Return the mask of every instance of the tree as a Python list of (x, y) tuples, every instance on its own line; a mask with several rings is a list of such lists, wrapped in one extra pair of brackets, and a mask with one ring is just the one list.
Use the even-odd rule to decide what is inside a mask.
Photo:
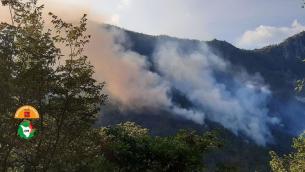
[[(44, 6), (37, 6), (37, 0), (32, 0), (28, 2), (10, 0), (6, 1), (2, 0), (2, 5), (8, 5), (12, 11), (12, 24), (0, 23), (0, 58), (1, 68), (0, 73), (1, 81), (0, 85), (2, 98), (0, 102), (0, 113), (1, 131), (6, 131), (0, 135), (0, 167), (5, 171), (9, 169), (32, 171), (40, 170), (44, 171), (52, 169), (71, 171), (88, 166), (88, 162), (98, 154), (96, 139), (99, 135), (98, 130), (92, 128), (100, 106), (107, 98), (102, 92), (104, 83), (99, 84), (92, 76), (94, 72), (93, 66), (89, 63), (88, 59), (83, 53), (84, 47), (89, 41), (90, 36), (85, 34), (87, 20), (85, 14), (81, 19), (79, 25), (74, 25), (63, 21), (53, 14), (51, 14), (54, 30), (46, 29), (42, 13)], [(38, 121), (33, 121), (39, 130), (39, 136), (27, 142), (16, 137), (16, 132), (18, 121), (12, 118), (18, 106), (29, 104), (37, 108), (42, 116)], [(59, 47), (60, 43), (70, 48), (69, 54), (64, 54)], [(65, 64), (59, 64), (60, 59)]]
[(12, 82), (12, 78), (11, 75), (14, 69), (13, 61), (11, 57), (13, 53), (12, 36), (14, 33), (12, 29), (13, 28), (3, 23), (0, 26), (1, 33), (0, 34), (0, 40), (2, 40), (0, 43), (0, 66), (1, 64), (0, 73), (0, 97), (1, 95), (0, 104), (0, 130), (2, 131), (0, 137), (0, 171), (1, 167), (5, 167), (7, 160), (12, 149), (12, 141), (14, 137), (12, 131), (15, 131), (15, 123), (12, 117), (10, 112), (14, 111), (14, 106), (16, 102), (12, 95), (13, 95), (14, 86)]
[(271, 167), (272, 171), (277, 172), (298, 172), (305, 171), (305, 134), (303, 134), (298, 137), (298, 138), (293, 139), (293, 143), (292, 147), (294, 148), (294, 152), (291, 153), (287, 155), (283, 155), (282, 157), (278, 156), (274, 151), (271, 151), (270, 154), (272, 159), (270, 162)]
[(202, 171), (204, 168), (202, 161), (203, 154), (213, 149), (221, 146), (221, 142), (216, 137), (215, 133), (206, 133), (203, 135), (198, 135), (193, 131), (180, 130), (175, 136), (159, 137), (150, 135), (148, 130), (137, 125), (134, 123), (129, 122), (121, 124), (112, 127), (104, 128), (101, 130), (102, 140), (102, 147), (104, 155), (103, 157), (121, 171)]

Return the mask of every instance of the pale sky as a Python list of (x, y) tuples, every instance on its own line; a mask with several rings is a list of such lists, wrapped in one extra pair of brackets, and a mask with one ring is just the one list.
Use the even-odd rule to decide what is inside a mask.
[(154, 35), (163, 34), (185, 38), (191, 38), (203, 40), (209, 40), (215, 38), (227, 41), (239, 47), (248, 48), (255, 48), (264, 46), (270, 44), (277, 43), (294, 34), (304, 30), (305, 26), (305, 9), (301, 8), (302, 4), (302, 0), (92, 0), (93, 10), (108, 16), (108, 22), (112, 23), (127, 29)]
[(239, 47), (253, 49), (280, 42), (292, 35), (304, 30), (305, 26), (305, 9), (301, 8), (302, 4), (302, 0), (66, 0), (64, 1), (54, 0), (43, 1), (57, 3), (59, 8), (84, 8), (89, 9), (91, 14), (103, 16), (105, 22), (112, 24), (131, 30), (148, 34), (157, 35), (164, 34), (177, 37), (204, 40), (218, 39), (227, 41)]

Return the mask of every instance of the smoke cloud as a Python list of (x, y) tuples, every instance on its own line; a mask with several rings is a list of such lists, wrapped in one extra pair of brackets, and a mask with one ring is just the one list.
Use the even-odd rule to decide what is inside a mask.
[[(263, 145), (272, 140), (272, 136), (268, 126), (271, 124), (279, 124), (279, 119), (268, 116), (268, 111), (267, 104), (271, 93), (259, 75), (251, 76), (243, 71), (230, 76), (230, 84), (220, 82), (215, 78), (214, 73), (218, 71), (225, 73), (230, 73), (231, 65), (219, 57), (210, 52), (207, 46), (202, 44), (200, 49), (190, 53), (184, 53), (179, 50), (179, 46), (174, 42), (160, 42), (159, 46), (156, 50), (153, 59), (158, 71), (151, 71), (150, 68), (152, 64), (148, 61), (148, 57), (139, 54), (128, 49), (123, 48), (122, 44), (128, 44), (128, 38), (119, 29), (106, 30), (98, 25), (89, 31), (95, 35), (88, 48), (88, 53), (96, 69), (96, 78), (107, 83), (106, 89), (113, 101), (119, 105), (122, 110), (134, 110), (138, 112), (148, 108), (157, 110), (160, 109), (167, 109), (180, 116), (203, 125), (206, 119), (219, 123), (237, 135), (242, 134), (251, 138), (258, 144)], [(170, 94), (171, 88), (175, 88), (184, 94), (194, 105), (194, 109), (188, 109), (182, 108), (174, 103)]]
[(228, 85), (217, 81), (213, 73), (216, 71), (229, 72), (230, 64), (210, 52), (208, 48), (203, 44), (199, 51), (189, 54), (179, 53), (178, 46), (174, 43), (166, 43), (161, 45), (156, 54), (155, 59), (158, 66), (163, 75), (165, 80), (169, 80), (173, 87), (175, 87), (182, 92), (198, 107), (203, 111), (207, 111), (210, 113), (206, 113), (206, 118), (219, 123), (236, 134), (240, 132), (255, 140), (258, 144), (265, 145), (267, 141), (273, 139), (268, 127), (271, 124), (275, 124), (279, 122), (278, 119), (269, 117), (267, 105), (268, 98), (271, 94), (267, 87), (262, 83), (262, 79), (259, 75), (251, 76), (244, 72), (235, 74), (232, 79), (233, 84)]
[(160, 76), (148, 70), (149, 66), (145, 57), (129, 50), (125, 50), (120, 44), (116, 44), (114, 38), (119, 39), (119, 42), (123, 42), (125, 37), (119, 32), (113, 30), (111, 33), (103, 29), (100, 25), (96, 25), (94, 28), (90, 27), (90, 32), (97, 36), (93, 37), (88, 47), (87, 52), (91, 58), (92, 63), (95, 65), (96, 71), (96, 77), (100, 80), (105, 80), (107, 84), (107, 90), (111, 94), (112, 98), (118, 100), (125, 108), (140, 109), (146, 107), (152, 107), (169, 106), (170, 102), (167, 96), (167, 92), (169, 88), (167, 84), (161, 80)]
[[(128, 38), (125, 33), (117, 29), (106, 29), (96, 21), (102, 21), (103, 17), (97, 16), (93, 14), (89, 15), (89, 24), (88, 33), (93, 36), (91, 41), (86, 49), (86, 53), (94, 66), (96, 72), (94, 77), (101, 82), (106, 80), (106, 90), (110, 97), (112, 103), (117, 105), (122, 110), (131, 110), (139, 112), (143, 111), (148, 108), (153, 110), (166, 109), (177, 115), (186, 119), (191, 120), (199, 124), (204, 124), (205, 120), (210, 120), (219, 123), (237, 135), (243, 134), (253, 139), (257, 144), (264, 145), (273, 139), (268, 125), (280, 123), (278, 119), (268, 116), (268, 112), (267, 103), (271, 93), (259, 75), (252, 76), (244, 72), (232, 73), (231, 69), (231, 65), (219, 57), (210, 52), (208, 47), (202, 43), (200, 49), (190, 53), (185, 53), (180, 51), (178, 43), (172, 42), (160, 42), (158, 48), (155, 50), (154, 57), (148, 57), (141, 55), (126, 48), (129, 43)], [(86, 4), (82, 4), (74, 9), (66, 11), (60, 10), (68, 8), (58, 8), (48, 1), (46, 12), (51, 11), (67, 20), (75, 20), (82, 16), (82, 13), (87, 13)], [(172, 101), (171, 90), (175, 88), (185, 95), (194, 106), (194, 108), (183, 108), (176, 104)], [(215, 72), (229, 73), (229, 83), (218, 81), (215, 76)], [(150, 70), (151, 62), (147, 58), (153, 58), (153, 62), (156, 67), (156, 71)], [(0, 10), (1, 17), (8, 13)], [(77, 10), (81, 5), (85, 10)]]
[(123, 43), (127, 43), (124, 33), (116, 29), (109, 31), (106, 30), (99, 25), (91, 25), (89, 31), (95, 35), (99, 35), (92, 38), (87, 50), (87, 54), (89, 54), (90, 59), (96, 70), (96, 78), (101, 81), (106, 81), (106, 89), (112, 100), (114, 102), (119, 105), (122, 110), (131, 110), (142, 111), (145, 109), (170, 109), (178, 115), (197, 122), (198, 123), (203, 124), (204, 118), (204, 114), (195, 110), (187, 110), (174, 105), (169, 94), (171, 88), (170, 83), (165, 80), (158, 74), (149, 70), (150, 64), (146, 57), (132, 51), (124, 49), (121, 45)]

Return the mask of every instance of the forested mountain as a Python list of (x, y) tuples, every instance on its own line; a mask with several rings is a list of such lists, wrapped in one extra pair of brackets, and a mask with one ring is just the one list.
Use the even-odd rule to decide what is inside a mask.
[[(215, 40), (205, 42), (196, 40), (182, 39), (166, 36), (151, 36), (126, 30), (112, 26), (106, 25), (105, 27), (109, 30), (117, 29), (124, 32), (129, 44), (119, 43), (126, 49), (140, 54), (147, 57), (151, 67), (150, 70), (159, 73), (158, 68), (155, 62), (155, 52), (161, 42), (176, 42), (178, 46), (179, 51), (186, 53), (197, 51), (202, 44), (206, 45), (212, 53), (220, 57), (231, 64), (230, 72), (234, 73), (245, 70), (250, 75), (260, 75), (271, 92), (267, 105), (269, 111), (268, 114), (272, 116), (277, 117), (281, 120), (281, 124), (276, 126), (270, 126), (274, 140), (265, 147), (257, 145), (242, 134), (236, 135), (226, 129), (219, 123), (207, 120), (205, 125), (200, 125), (188, 120), (172, 115), (173, 112), (167, 111), (145, 111), (145, 115), (141, 112), (132, 111), (122, 112), (115, 106), (106, 108), (98, 125), (106, 125), (118, 123), (124, 121), (134, 121), (145, 127), (150, 128), (153, 135), (170, 135), (182, 128), (192, 128), (200, 131), (218, 129), (227, 143), (223, 151), (212, 155), (208, 158), (210, 162), (216, 160), (225, 164), (239, 167), (243, 171), (253, 171), (257, 169), (268, 171), (268, 162), (269, 158), (267, 150), (273, 149), (283, 153), (290, 150), (290, 143), (292, 137), (301, 133), (304, 128), (303, 122), (305, 121), (304, 101), (301, 93), (295, 91), (296, 81), (303, 78), (305, 73), (305, 65), (302, 61), (305, 54), (305, 32), (296, 35), (279, 44), (253, 50), (248, 50), (240, 49), (225, 41)], [(173, 89), (172, 94), (172, 99), (178, 104), (184, 107), (192, 107), (192, 102), (188, 100), (187, 96), (177, 90)], [(216, 73), (214, 77), (225, 82), (229, 74), (223, 73)]]

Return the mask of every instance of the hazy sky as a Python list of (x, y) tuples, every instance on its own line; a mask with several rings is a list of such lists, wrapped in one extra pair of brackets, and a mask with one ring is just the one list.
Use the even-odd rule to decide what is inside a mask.
[(67, 8), (83, 7), (89, 9), (93, 13), (106, 17), (106, 22), (120, 26), (127, 29), (139, 32), (156, 35), (163, 34), (185, 38), (191, 38), (203, 40), (210, 40), (214, 38), (227, 41), (239, 47), (246, 48), (255, 48), (279, 42), (292, 35), (305, 29), (305, 9), (301, 8), (302, 4), (302, 0), (67, 0), (63, 1), (55, 0), (46, 2), (54, 2), (58, 3), (58, 7), (65, 7), (62, 3), (67, 4)]
[(121, 26), (128, 29), (150, 34), (165, 34), (185, 38), (193, 38), (203, 40), (209, 40), (215, 38), (228, 41), (240, 47), (249, 48), (260, 47), (266, 44), (279, 42), (291, 35), (303, 30), (303, 23), (305, 26), (305, 9), (301, 8), (302, 4), (302, 0), (92, 0), (92, 9), (97, 12), (108, 16), (108, 22)]

